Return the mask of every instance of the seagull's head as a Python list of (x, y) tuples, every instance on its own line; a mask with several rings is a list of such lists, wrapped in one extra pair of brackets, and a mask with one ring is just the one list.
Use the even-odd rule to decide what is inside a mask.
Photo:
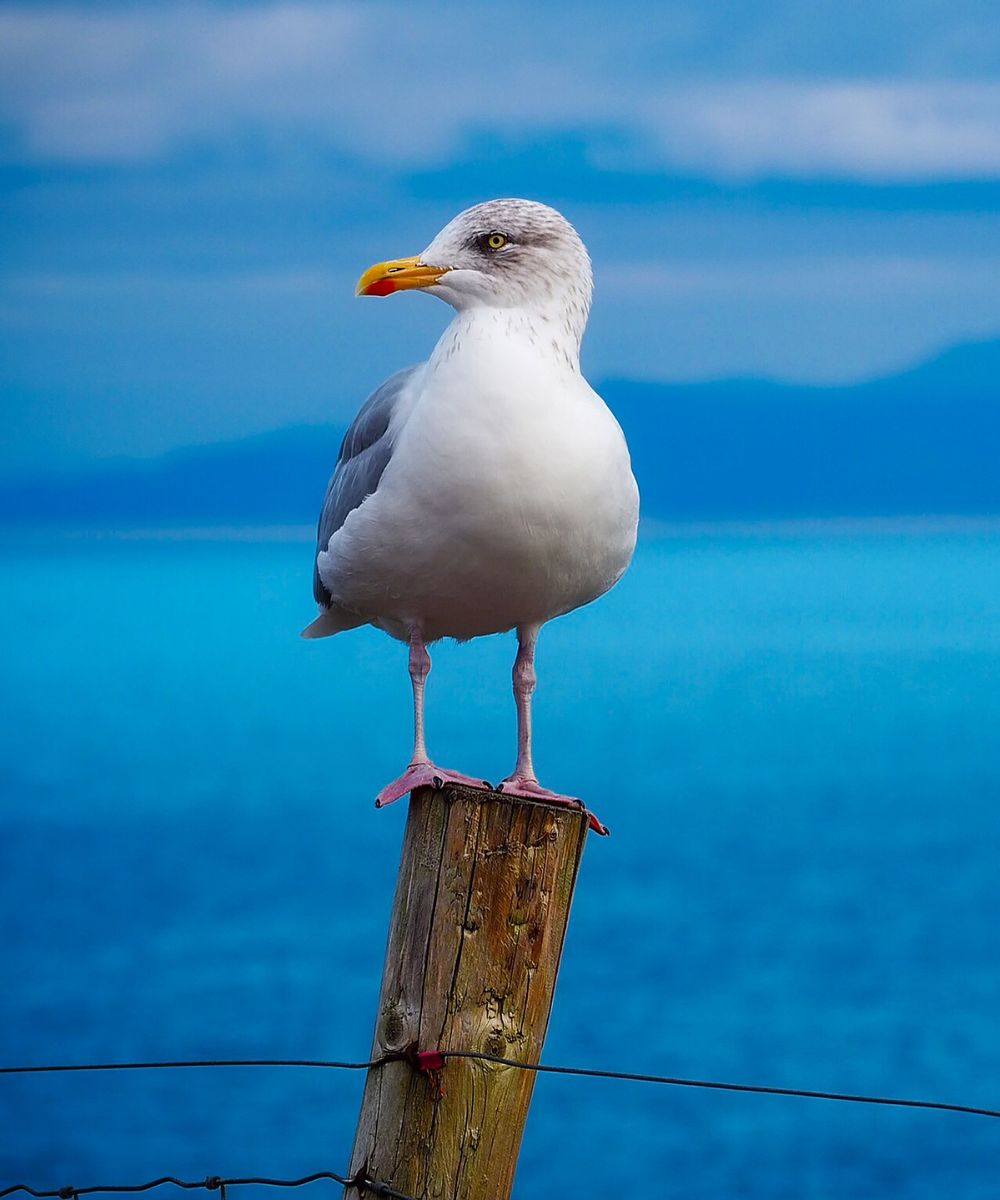
[(568, 317), (581, 334), (589, 309), (592, 287), (591, 265), (587, 250), (573, 226), (555, 208), (525, 199), (499, 199), (482, 203), (462, 212), (443, 228), (420, 255), (376, 264), (360, 277), (356, 294), (383, 296), (400, 290), (419, 289), (440, 297), (459, 310), (482, 306), (498, 308), (521, 308), (552, 316)]

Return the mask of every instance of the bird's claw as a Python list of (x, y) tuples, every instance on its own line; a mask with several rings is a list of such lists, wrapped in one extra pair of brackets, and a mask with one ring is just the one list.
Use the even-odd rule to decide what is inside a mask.
[(487, 780), (480, 780), (438, 768), (433, 763), (412, 763), (401, 776), (382, 789), (375, 800), (375, 808), (382, 809), (408, 793), (422, 787), (430, 787), (439, 792), (449, 783), (484, 790), (497, 794), (570, 808), (585, 814), (591, 829), (604, 837), (610, 832), (579, 798), (558, 794), (542, 787), (535, 781), (510, 778), (493, 785)]
[(451, 771), (441, 768), (431, 762), (416, 762), (409, 765), (402, 775), (384, 787), (379, 793), (375, 802), (376, 808), (382, 808), (394, 802), (406, 794), (423, 787), (431, 787), (435, 790), (440, 790), (449, 784), (464, 786), (480, 789), (486, 785), (482, 781)]
[(496, 792), (529, 800), (570, 808), (583, 813), (587, 817), (589, 826), (595, 832), (602, 836), (609, 836), (610, 830), (587, 807), (585, 803), (578, 797), (560, 794), (543, 787), (533, 778), (520, 778), (513, 776), (500, 782), (495, 788)]

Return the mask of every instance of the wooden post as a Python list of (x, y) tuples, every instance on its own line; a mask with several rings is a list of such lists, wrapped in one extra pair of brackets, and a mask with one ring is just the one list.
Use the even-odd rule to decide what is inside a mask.
[[(539, 1061), (550, 1012), (574, 887), (588, 827), (584, 812), (449, 784), (443, 790), (421, 789), (411, 796), (388, 942), (372, 1056), (405, 1051), (472, 1050), (534, 1063)], [(369, 1070), (352, 1156), (351, 1175), (386, 1183), (412, 1197), (447, 1197), (459, 1200), (507, 1200), (511, 1193), (517, 1158), (535, 1079), (535, 1073), (477, 1060), (449, 1059), (439, 1077), (428, 1077), (405, 1060), (387, 1063)], [(349, 1197), (365, 1190), (348, 1187)]]

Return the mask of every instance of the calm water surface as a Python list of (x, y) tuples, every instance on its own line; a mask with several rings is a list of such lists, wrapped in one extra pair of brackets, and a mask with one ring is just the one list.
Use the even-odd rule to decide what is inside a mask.
[[(588, 797), (615, 834), (588, 846), (546, 1052), (549, 1061), (837, 1090), (878, 1091), (1000, 1107), (1000, 533), (708, 534), (647, 539), (627, 580), (604, 602), (547, 627), (540, 648), (536, 762), (545, 782)], [(370, 798), (408, 757), (409, 693), (403, 648), (371, 630), (306, 644), (295, 633), (311, 616), (308, 546), (265, 542), (67, 541), (37, 549), (26, 538), (3, 547), (0, 761), (0, 1058), (3, 1062), (217, 1056), (364, 1057), (368, 1048), (405, 809), (373, 810)], [(601, 1082), (541, 1079), (536, 1090), (516, 1196), (749, 1198), (996, 1197), (1000, 1121)], [(295, 1175), (346, 1166), (363, 1080), (345, 1074), (260, 1071), (0, 1078), (0, 1186), (135, 1181), (166, 1173)], [(432, 751), (448, 766), (497, 778), (513, 764), (512, 637), (437, 649), (428, 702)]]

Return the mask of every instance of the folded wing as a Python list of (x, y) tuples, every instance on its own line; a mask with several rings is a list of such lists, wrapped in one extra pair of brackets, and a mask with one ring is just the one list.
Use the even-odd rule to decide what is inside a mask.
[[(342, 443), (337, 463), (327, 489), (318, 523), (316, 555), (327, 550), (331, 538), (341, 527), (349, 514), (360, 506), (377, 488), (383, 473), (392, 456), (393, 446), (399, 430), (393, 419), (405, 390), (420, 366), (412, 366), (395, 373), (373, 393), (361, 408), (347, 432)], [(316, 602), (328, 608), (334, 600), (320, 577), (318, 566), (314, 561), (313, 589)]]

